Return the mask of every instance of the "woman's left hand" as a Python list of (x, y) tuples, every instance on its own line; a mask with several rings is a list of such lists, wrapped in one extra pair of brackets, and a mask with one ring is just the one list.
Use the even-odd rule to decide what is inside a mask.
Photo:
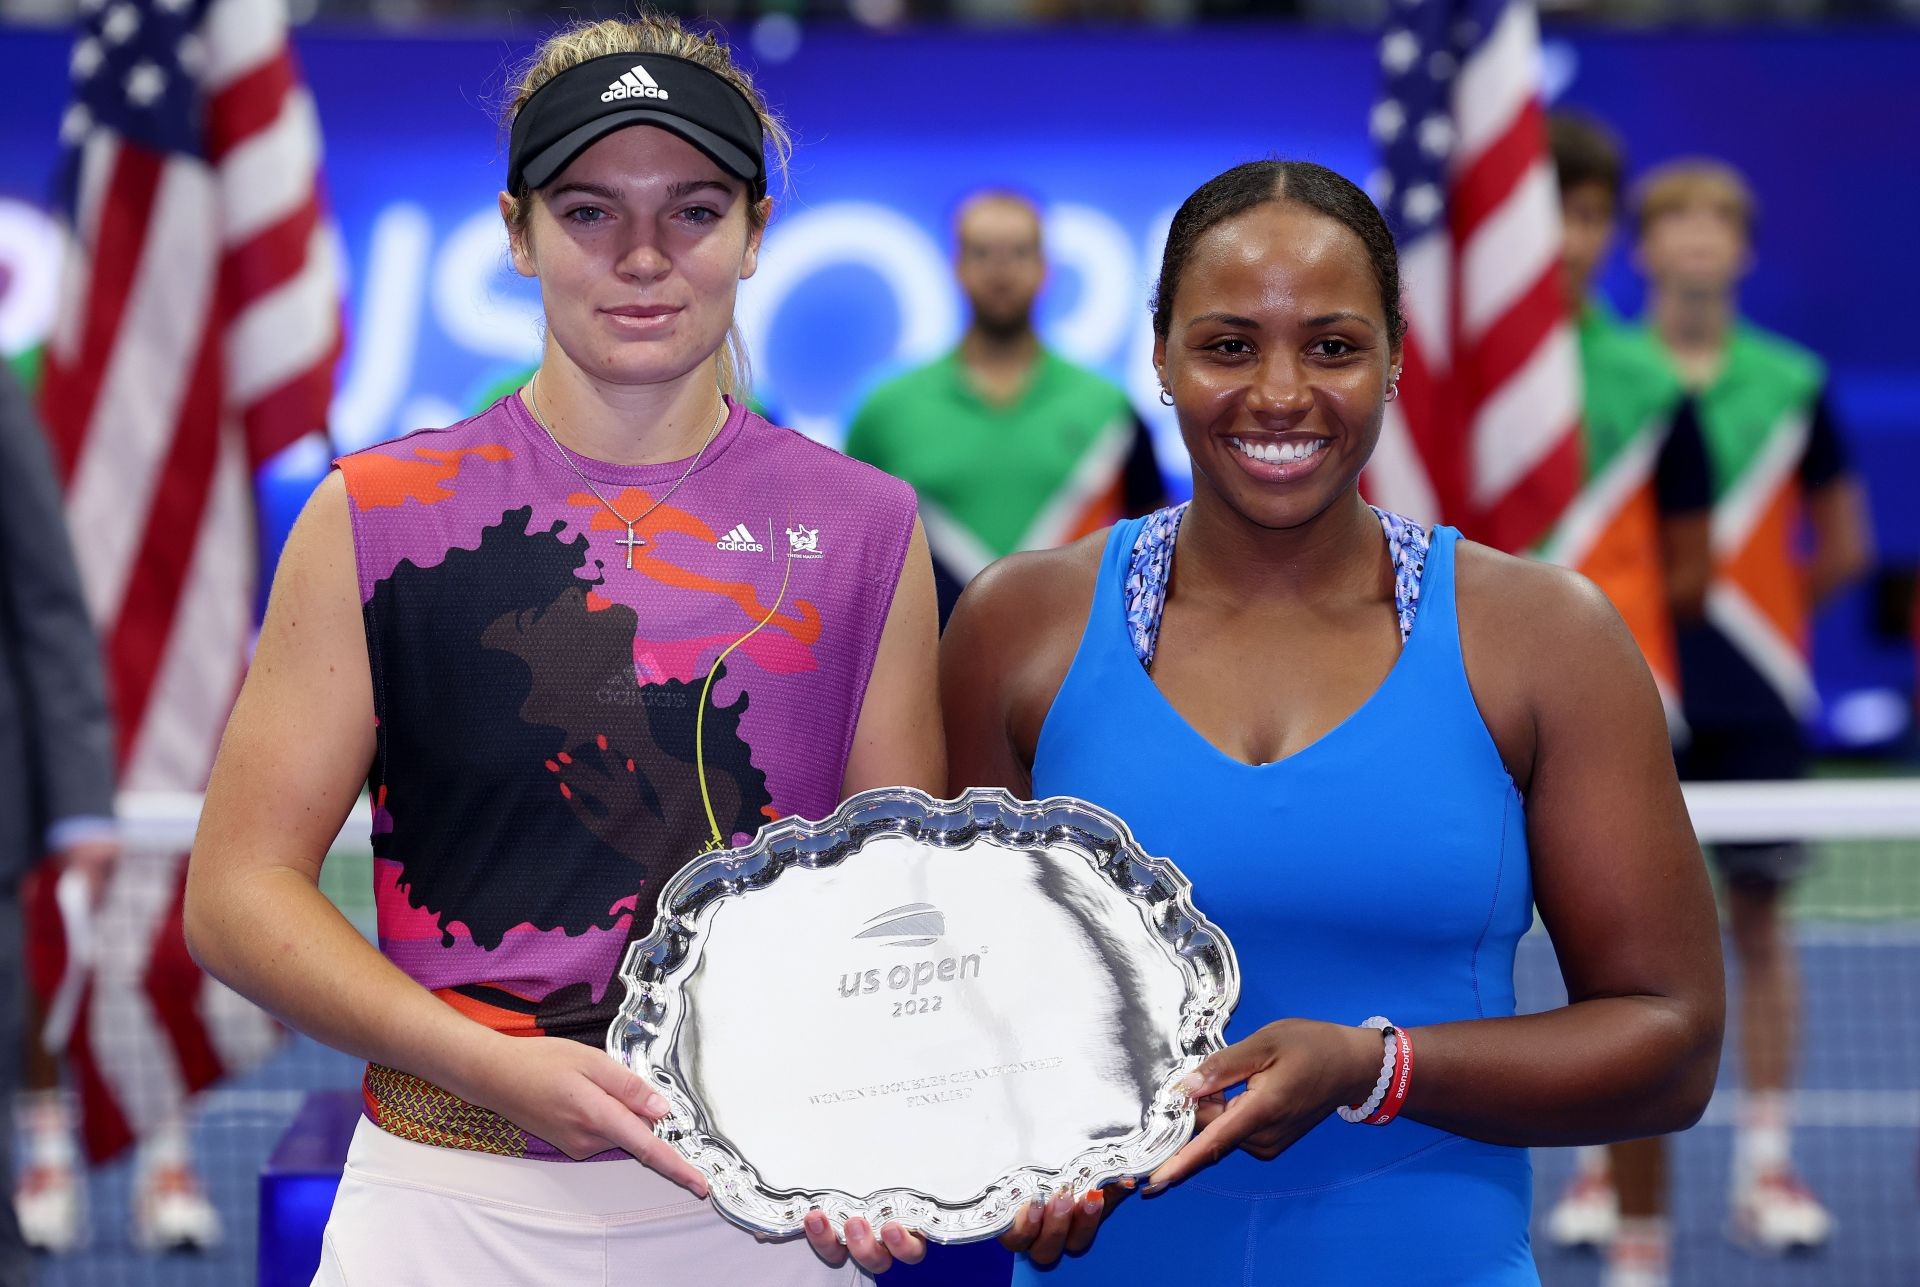
[(877, 1233), (865, 1219), (857, 1218), (847, 1221), (844, 1244), (835, 1236), (831, 1223), (823, 1213), (816, 1210), (808, 1213), (803, 1226), (807, 1240), (817, 1256), (829, 1266), (840, 1267), (851, 1257), (861, 1268), (872, 1274), (884, 1273), (896, 1263), (917, 1264), (926, 1256), (926, 1240), (896, 1221), (888, 1221)]
[[(1150, 1196), (1221, 1160), (1237, 1146), (1265, 1161), (1277, 1156), (1339, 1105), (1364, 1102), (1379, 1077), (1384, 1041), (1378, 1030), (1289, 1018), (1268, 1025), (1249, 1037), (1209, 1057), (1186, 1079), (1189, 1092), (1199, 1101), (1197, 1136), (1151, 1176), (1144, 1196)], [(1246, 1092), (1223, 1104), (1219, 1097), (1227, 1088), (1245, 1082)]]

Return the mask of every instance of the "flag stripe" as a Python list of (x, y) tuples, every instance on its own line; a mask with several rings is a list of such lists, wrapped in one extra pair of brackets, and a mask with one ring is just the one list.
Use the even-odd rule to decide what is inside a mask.
[(96, 244), (107, 190), (119, 147), (114, 136), (104, 131), (92, 135), (79, 150), (71, 227), (66, 228), (67, 238), (62, 267), (61, 304), (49, 342), (49, 356), (65, 363), (76, 363), (80, 334), (87, 316), (87, 306), (93, 273), (88, 248)]
[(107, 657), (116, 706), (116, 729), (123, 764), (144, 721), (162, 650), (166, 647), (195, 546), (181, 535), (196, 530), (212, 483), (221, 420), (217, 333), (202, 327), (200, 353), (168, 439), (171, 448), (159, 476), (136, 555), (141, 573), (130, 581), (107, 639)]
[(319, 159), (319, 135), (317, 118), (310, 95), (302, 91), (289, 94), (272, 123), (231, 147), (218, 168), (222, 205), (222, 236), (227, 245), (239, 244), (293, 213), (296, 208), (313, 200), (315, 174)]
[(1467, 462), (1461, 424), (1449, 390), (1435, 377), (1427, 361), (1426, 347), (1410, 338), (1404, 345), (1398, 404), (1410, 428), (1410, 436), (1426, 467), (1431, 491), (1440, 506), (1438, 518), (1452, 521), (1463, 514), (1467, 500)]
[(1425, 526), (1439, 521), (1443, 511), (1437, 494), (1424, 468), (1406, 416), (1398, 403), (1388, 405), (1383, 420), (1381, 434), (1363, 480), (1367, 499), (1372, 503), (1399, 513)]
[(210, 101), (207, 120), (207, 154), (216, 165), (222, 162), (238, 144), (272, 124), (280, 115), (298, 85), (292, 58), (283, 51), (221, 89)]
[(1582, 413), (1577, 394), (1577, 347), (1570, 328), (1562, 324), (1539, 346), (1522, 369), (1496, 389), (1482, 403), (1471, 420), (1471, 453), (1474, 467), (1473, 498), (1482, 508), (1499, 504), (1553, 452), (1561, 438), (1572, 435)]
[(1484, 511), (1476, 523), (1482, 540), (1499, 548), (1514, 551), (1529, 549), (1545, 537), (1564, 510), (1569, 489), (1578, 479), (1581, 460), (1581, 446), (1574, 420), (1563, 423), (1549, 452), (1539, 459), (1527, 476), (1516, 481), (1497, 504)]
[(1558, 267), (1560, 243), (1558, 199), (1552, 172), (1542, 160), (1533, 166), (1506, 201), (1487, 216), (1464, 243), (1461, 251), (1460, 322), (1464, 335), (1475, 342), (1541, 275)]
[(230, 314), (276, 287), (299, 276), (308, 266), (316, 235), (324, 229), (318, 207), (310, 201), (251, 238), (228, 248), (221, 261), (221, 284), (223, 307)]
[(1432, 369), (1444, 370), (1451, 364), (1452, 300), (1454, 272), (1451, 247), (1444, 236), (1436, 234), (1423, 237), (1400, 251), (1404, 306), (1411, 334), (1416, 335)]
[(255, 400), (242, 415), (250, 461), (256, 469), (293, 444), (324, 427), (328, 402), (333, 386), (333, 373), (344, 342), (337, 329), (332, 343), (322, 360), (289, 382)]
[(1470, 408), (1478, 409), (1489, 393), (1521, 373), (1566, 316), (1558, 263), (1538, 276), (1532, 287), (1514, 301), (1510, 309), (1481, 335), (1473, 351), (1474, 364), (1470, 374), (1471, 386), (1465, 393)]
[(94, 235), (88, 243), (89, 281), (71, 362), (63, 360), (47, 372), (56, 382), (45, 398), (56, 463), (63, 482), (70, 479), (76, 466), (145, 247), (148, 234), (148, 216), (161, 182), (164, 166), (160, 158), (139, 148), (116, 147), (100, 201), (100, 214)]
[(205, 1020), (205, 1028), (219, 1063), (226, 1068), (245, 1068), (253, 1066), (272, 1054), (284, 1034), (277, 1021), (211, 976), (200, 977), (197, 1011)]
[(207, 53), (206, 90), (216, 93), (255, 70), (264, 62), (281, 54), (286, 47), (285, 15), (279, 4), (255, 0), (214, 0), (207, 13), (204, 25), (204, 37)]
[(1449, 220), (1455, 241), (1465, 244), (1476, 229), (1505, 203), (1540, 162), (1546, 133), (1544, 112), (1537, 100), (1530, 100), (1514, 116), (1508, 126), (1473, 163), (1464, 168), (1456, 180), (1449, 206)]
[(212, 1084), (225, 1073), (208, 1033), (198, 1019), (196, 1009), (202, 974), (190, 956), (184, 937), (185, 864), (166, 913), (159, 922), (144, 974), (143, 990), (168, 1039), (183, 1081), (190, 1092)]
[(325, 230), (315, 228), (304, 267), (300, 274), (247, 305), (229, 324), (226, 357), (232, 402), (243, 407), (327, 360), (339, 325), (328, 305), (334, 294), (334, 280)]
[(1537, 22), (1529, 4), (1507, 4), (1485, 42), (1462, 63), (1455, 87), (1453, 102), (1458, 142), (1455, 157), (1456, 168), (1467, 168), (1505, 131), (1513, 117), (1540, 92)]
[(82, 1118), (82, 1136), (89, 1159), (96, 1162), (114, 1156), (134, 1143), (134, 1130), (95, 1057), (91, 1034), (95, 1029), (95, 988), (90, 986), (84, 993), (75, 1022), (75, 1035), (68, 1052), (68, 1063), (74, 1075), (76, 1091), (84, 1107)]
[(181, 782), (203, 783), (225, 719), (241, 683), (253, 609), (253, 528), (251, 514), (251, 480), (243, 447), (230, 432), (223, 434), (211, 492), (193, 537), (193, 559), (176, 607), (138, 739), (131, 748), (124, 779), (127, 789), (180, 789)]
[(87, 426), (84, 450), (68, 487), (67, 514), (80, 543), (90, 552), (83, 583), (94, 620), (111, 627), (140, 552), (139, 545), (168, 441), (213, 304), (214, 249), (205, 234), (213, 209), (211, 182), (203, 168), (174, 161), (166, 166), (152, 205), (147, 244), (120, 320), (125, 332), (108, 357), (97, 404)]
[(143, 977), (182, 864), (181, 856), (147, 853), (137, 862), (122, 864), (97, 915), (92, 1008), (89, 1031), (102, 1080), (136, 1134), (151, 1130), (172, 1115), (185, 1098), (185, 1085), (174, 1059), (154, 1057), (172, 1048), (143, 990)]

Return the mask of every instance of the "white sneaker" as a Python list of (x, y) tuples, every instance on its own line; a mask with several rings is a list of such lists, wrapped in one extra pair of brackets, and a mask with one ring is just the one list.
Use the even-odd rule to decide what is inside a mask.
[(16, 1216), (24, 1241), (33, 1249), (51, 1254), (63, 1254), (80, 1246), (83, 1225), (84, 1191), (78, 1176), (72, 1167), (40, 1164), (29, 1167), (21, 1176), (13, 1196)]
[(1734, 1192), (1728, 1234), (1738, 1244), (1758, 1253), (1779, 1254), (1822, 1246), (1832, 1237), (1833, 1217), (1798, 1177), (1789, 1171), (1779, 1170), (1760, 1174)]
[(1671, 1287), (1669, 1256), (1666, 1247), (1660, 1243), (1645, 1243), (1622, 1240), (1611, 1245), (1599, 1282), (1601, 1287)]
[(137, 1246), (148, 1251), (211, 1251), (221, 1241), (223, 1231), (220, 1216), (207, 1197), (196, 1175), (185, 1166), (162, 1166), (140, 1180), (134, 1204), (134, 1236)]
[(1620, 1224), (1618, 1196), (1611, 1179), (1603, 1173), (1577, 1173), (1549, 1214), (1546, 1224), (1547, 1237), (1552, 1244), (1563, 1249), (1588, 1248), (1604, 1248), (1614, 1239)]

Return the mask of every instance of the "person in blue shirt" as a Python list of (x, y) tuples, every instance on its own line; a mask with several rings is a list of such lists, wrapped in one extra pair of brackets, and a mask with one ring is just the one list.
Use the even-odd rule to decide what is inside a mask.
[[(1068, 1192), (1024, 1212), (1007, 1241), (1023, 1253), (1015, 1283), (1162, 1284), (1172, 1282), (1533, 1284), (1528, 1146), (1602, 1142), (1684, 1128), (1703, 1112), (1717, 1073), (1724, 1007), (1719, 941), (1705, 866), (1684, 810), (1658, 694), (1631, 636), (1599, 591), (1567, 570), (1510, 557), (1366, 505), (1357, 489), (1403, 361), (1397, 258), (1384, 220), (1355, 185), (1319, 165), (1268, 160), (1234, 168), (1198, 188), (1173, 218), (1154, 305), (1155, 362), (1194, 464), (1194, 500), (1052, 551), (1016, 554), (991, 567), (961, 598), (942, 646), (942, 684), (953, 788), (995, 784), (1028, 796), (1075, 795), (1117, 812), (1148, 851), (1172, 858), (1193, 883), (1196, 903), (1236, 944), (1243, 984), (1226, 1047), (1192, 1074), (1201, 1130), (1137, 1195)], [(1563, 965), (1569, 1005), (1517, 1017), (1512, 958), (1537, 906)]]

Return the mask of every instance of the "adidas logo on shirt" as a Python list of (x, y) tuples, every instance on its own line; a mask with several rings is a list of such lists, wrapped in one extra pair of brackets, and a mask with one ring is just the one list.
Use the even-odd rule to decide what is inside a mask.
[(765, 551), (765, 546), (755, 540), (753, 535), (742, 522), (716, 542), (716, 548), (722, 551), (761, 553)]
[(665, 100), (670, 97), (669, 92), (659, 87), (657, 83), (641, 65), (636, 64), (608, 87), (601, 97), (603, 103), (630, 98), (654, 98)]

